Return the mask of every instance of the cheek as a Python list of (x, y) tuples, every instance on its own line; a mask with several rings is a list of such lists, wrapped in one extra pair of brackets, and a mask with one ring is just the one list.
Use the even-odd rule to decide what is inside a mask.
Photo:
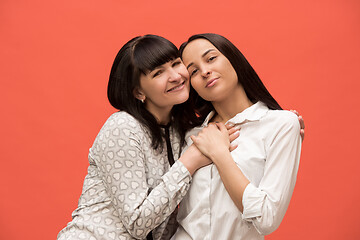
[(195, 91), (199, 93), (201, 90), (201, 84), (199, 80), (200, 79), (194, 78), (193, 78), (189, 81), (191, 82), (191, 86), (193, 87)]
[(179, 69), (179, 74), (185, 78), (188, 79), (190, 78), (189, 73), (185, 66), (183, 64)]
[(164, 81), (160, 81), (160, 79), (157, 79), (157, 81), (150, 82), (150, 81), (145, 84), (144, 83), (142, 88), (145, 94), (145, 95), (150, 96), (154, 96), (161, 95), (163, 92), (166, 86), (163, 82)]
[(236, 85), (237, 83), (238, 85), (238, 77), (236, 72), (232, 67), (232, 77), (234, 80)]
[(196, 89), (197, 87), (197, 82), (195, 78), (191, 78), (190, 81), (191, 86), (196, 90), (198, 89)]
[(238, 79), (237, 74), (235, 70), (232, 66), (230, 62), (228, 62), (227, 65), (228, 66), (226, 70), (227, 73), (228, 71), (229, 76), (232, 78), (237, 80)]

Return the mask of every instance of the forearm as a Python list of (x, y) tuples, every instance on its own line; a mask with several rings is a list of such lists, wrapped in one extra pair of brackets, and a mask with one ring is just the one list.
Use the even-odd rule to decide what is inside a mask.
[(184, 155), (180, 157), (178, 161), (179, 161), (186, 167), (190, 174), (192, 176), (198, 168), (196, 163), (193, 158), (192, 160), (191, 157), (187, 155)]
[[(144, 201), (138, 201), (132, 205), (132, 209), (127, 213), (123, 214), (127, 216), (132, 220), (128, 224), (128, 231), (134, 236), (143, 230), (145, 231), (141, 237), (146, 237), (147, 233), (144, 233), (148, 230), (154, 229), (156, 227), (168, 218), (177, 207), (180, 202), (186, 194), (189, 188), (190, 180), (189, 173), (185, 173), (184, 166), (178, 167), (179, 163), (175, 163), (173, 166), (177, 169), (170, 169), (169, 172), (162, 177), (162, 182), (151, 191)], [(129, 205), (133, 204), (129, 202), (128, 205)]]
[(178, 161), (179, 161), (186, 167), (192, 177), (196, 170), (202, 167), (211, 163), (209, 159), (205, 156), (193, 145), (191, 145), (181, 156)]
[[(148, 194), (148, 188), (145, 183), (146, 179), (138, 179), (134, 178), (127, 180), (123, 178), (121, 183), (117, 183), (112, 178), (112, 184), (107, 184), (107, 189), (111, 190), (115, 184), (127, 189), (123, 191), (109, 192), (111, 196), (114, 206), (120, 214), (120, 219), (131, 236), (137, 239), (143, 239), (147, 236), (148, 232), (154, 229), (169, 217), (176, 208), (182, 199), (186, 194), (189, 187), (191, 177), (183, 165), (179, 162), (176, 162), (165, 175), (161, 178), (161, 182)], [(140, 184), (135, 188), (134, 182), (139, 182)], [(105, 176), (106, 176), (106, 173), (101, 173)]]
[(221, 151), (214, 155), (211, 159), (215, 164), (217, 168), (223, 183), (232, 200), (241, 212), (243, 211), (243, 206), (242, 202), (243, 194), (247, 185), (250, 183), (249, 181), (242, 172), (236, 164), (233, 159), (229, 151), (225, 149)]

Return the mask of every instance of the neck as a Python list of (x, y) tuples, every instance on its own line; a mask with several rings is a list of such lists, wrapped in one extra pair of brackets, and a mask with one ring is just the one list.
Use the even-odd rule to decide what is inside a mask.
[(167, 125), (170, 121), (171, 118), (170, 113), (172, 109), (172, 107), (168, 108), (157, 109), (146, 106), (147, 110), (154, 116), (157, 121), (158, 124), (163, 125)]
[(228, 97), (220, 101), (212, 102), (212, 104), (214, 107), (217, 114), (217, 115), (214, 120), (225, 123), (226, 122), (237, 114), (243, 111), (247, 108), (254, 104), (248, 99), (248, 98), (243, 88), (241, 86), (237, 88), (236, 88), (232, 94)]

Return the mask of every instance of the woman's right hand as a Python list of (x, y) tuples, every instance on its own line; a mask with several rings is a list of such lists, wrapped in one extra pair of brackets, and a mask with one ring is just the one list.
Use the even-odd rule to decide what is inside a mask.
[(233, 142), (233, 141), (239, 137), (240, 133), (240, 128), (241, 127), (230, 124), (226, 124), (225, 127), (227, 128), (229, 136), (230, 146), (229, 148), (230, 152), (236, 149), (238, 145)]
[(194, 172), (200, 168), (205, 166), (211, 164), (212, 162), (209, 158), (202, 154), (198, 148), (193, 144), (188, 147), (188, 148), (181, 156), (179, 160), (183, 163), (186, 168), (187, 168), (192, 176)]
[[(212, 162), (210, 159), (200, 152), (200, 151), (193, 143), (182, 155), (179, 159), (189, 171), (191, 175), (198, 169), (207, 165), (211, 164)], [(230, 152), (236, 149), (238, 145), (232, 142), (238, 137), (239, 137), (239, 132), (240, 128), (236, 126), (228, 124), (227, 123), (226, 128), (228, 130), (229, 140), (231, 144), (230, 145), (229, 150)]]

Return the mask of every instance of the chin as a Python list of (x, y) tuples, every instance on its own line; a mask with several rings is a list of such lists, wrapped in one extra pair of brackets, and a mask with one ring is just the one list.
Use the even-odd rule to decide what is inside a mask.
[(216, 99), (215, 96), (214, 96), (210, 94), (211, 95), (204, 94), (206, 95), (202, 94), (199, 94), (199, 96), (203, 99), (207, 101), (214, 101)]
[(179, 97), (176, 102), (178, 102), (174, 104), (179, 104), (183, 103), (187, 101), (189, 97), (189, 94), (184, 94), (183, 96), (179, 96)]

